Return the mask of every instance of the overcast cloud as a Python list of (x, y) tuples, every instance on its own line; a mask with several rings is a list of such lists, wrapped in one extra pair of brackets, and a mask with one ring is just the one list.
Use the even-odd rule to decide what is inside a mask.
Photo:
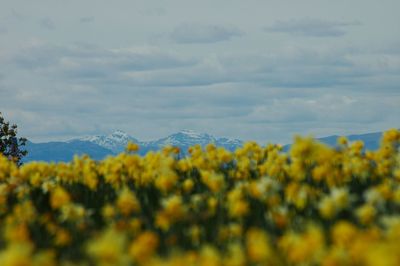
[(94, 21), (94, 17), (92, 16), (90, 17), (82, 17), (78, 20), (82, 23), (90, 23)]
[(275, 22), (272, 26), (264, 28), (268, 31), (285, 33), (290, 34), (306, 36), (313, 37), (339, 37), (346, 34), (346, 27), (353, 26), (358, 26), (363, 25), (359, 22), (350, 22), (330, 21), (319, 19), (302, 18), (304, 19), (293, 19), (286, 21), (279, 21)]
[(171, 38), (175, 41), (179, 43), (211, 43), (229, 40), (233, 37), (242, 35), (241, 31), (235, 27), (230, 26), (212, 25), (204, 25), (183, 23), (179, 25), (175, 28), (171, 34)]
[(83, 135), (108, 133), (119, 128), (139, 139), (147, 140), (158, 138), (185, 128), (220, 136), (286, 143), (297, 133), (319, 136), (372, 132), (400, 126), (400, 19), (396, 11), (400, 9), (400, 2), (396, 0), (375, 1), (371, 0), (338, 1), (316, 0), (293, 1), (209, 1), (193, 2), (176, 0), (166, 1), (121, 1), (117, 4), (106, 1), (38, 1), (16, 0), (3, 3), (0, 12), (0, 110), (7, 119), (18, 124), (20, 133), (34, 141), (63, 140)]
[(40, 19), (39, 24), (42, 28), (49, 30), (54, 30), (55, 28), (55, 26), (53, 20), (47, 17)]

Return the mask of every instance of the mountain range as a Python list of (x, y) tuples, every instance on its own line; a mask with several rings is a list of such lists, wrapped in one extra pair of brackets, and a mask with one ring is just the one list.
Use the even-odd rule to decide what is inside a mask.
[[(184, 155), (188, 148), (196, 144), (203, 146), (212, 143), (232, 151), (243, 145), (243, 141), (235, 139), (215, 137), (206, 133), (200, 133), (190, 130), (183, 130), (160, 139), (152, 141), (141, 141), (120, 130), (118, 130), (108, 135), (104, 135), (88, 136), (65, 141), (39, 143), (27, 142), (26, 147), (28, 151), (28, 155), (24, 158), (23, 162), (34, 161), (52, 161), (56, 162), (63, 161), (70, 161), (74, 155), (79, 155), (86, 154), (99, 161), (109, 155), (114, 155), (123, 152), (128, 142), (130, 141), (138, 144), (140, 148), (138, 154), (143, 155), (150, 151), (156, 151), (167, 145), (179, 146)], [(364, 141), (366, 149), (373, 150), (378, 148), (382, 132), (377, 132), (358, 135), (353, 135), (347, 136), (350, 141), (359, 140)], [(336, 146), (336, 141), (339, 136), (335, 135), (322, 138), (318, 138), (318, 140), (328, 145), (332, 146)], [(290, 145), (283, 146), (285, 150), (289, 149)]]
[(97, 161), (109, 155), (115, 155), (123, 152), (128, 142), (137, 143), (140, 148), (138, 152), (141, 156), (151, 151), (156, 151), (168, 145), (177, 146), (185, 153), (189, 147), (198, 144), (202, 146), (212, 143), (232, 151), (239, 147), (244, 143), (240, 140), (221, 137), (217, 137), (204, 133), (200, 133), (190, 130), (183, 130), (160, 139), (152, 141), (141, 141), (120, 130), (118, 130), (108, 135), (103, 135), (89, 136), (78, 138), (63, 142), (51, 142), (39, 143), (27, 142), (26, 147), (28, 154), (24, 159), (25, 162), (32, 161), (70, 161), (76, 153), (78, 155), (87, 154)]

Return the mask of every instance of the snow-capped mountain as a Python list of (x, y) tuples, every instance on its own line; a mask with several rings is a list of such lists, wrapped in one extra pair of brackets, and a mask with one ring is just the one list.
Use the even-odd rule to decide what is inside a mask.
[(221, 146), (227, 149), (228, 150), (233, 151), (238, 147), (242, 146), (243, 145), (243, 141), (236, 139), (234, 139), (222, 137), (223, 138), (217, 138), (217, 140), (216, 142), (218, 146)]
[(90, 142), (98, 145), (109, 150), (110, 150), (115, 153), (118, 153), (123, 151), (129, 141), (136, 143), (139, 143), (139, 141), (133, 137), (128, 135), (128, 134), (120, 130), (117, 130), (112, 133), (108, 135), (102, 135), (88, 136), (76, 139), (71, 140), (68, 142), (72, 142), (77, 140)]
[(117, 130), (110, 134), (104, 135), (88, 136), (76, 139), (70, 140), (69, 144), (78, 141), (89, 142), (97, 145), (103, 148), (110, 150), (114, 155), (124, 151), (126, 146), (129, 141), (139, 144), (140, 148), (139, 153), (143, 155), (149, 151), (154, 150), (158, 150), (168, 145), (180, 147), (183, 153), (185, 153), (189, 147), (198, 144), (205, 147), (207, 144), (212, 143), (224, 147), (229, 150), (233, 150), (242, 145), (243, 141), (236, 139), (222, 138), (218, 138), (206, 133), (199, 133), (192, 130), (183, 130), (160, 139), (152, 141), (141, 141), (120, 130)]
[(182, 130), (163, 138), (154, 141), (144, 142), (139, 143), (144, 150), (157, 150), (168, 145), (181, 147), (180, 148), (184, 155), (190, 146), (198, 144), (204, 147), (205, 146), (210, 143), (214, 143), (215, 145), (220, 146), (232, 151), (241, 146), (243, 143), (242, 141), (237, 139), (221, 138), (215, 137), (209, 134), (205, 133), (199, 133), (192, 130)]
[(198, 133), (192, 130), (183, 130), (176, 133), (170, 135), (164, 138), (158, 139), (160, 140), (151, 141), (142, 144), (146, 144), (150, 146), (160, 147), (160, 148), (168, 145), (177, 146), (191, 146), (197, 144), (199, 144), (203, 146), (207, 145), (209, 143), (216, 143), (216, 138), (208, 134), (204, 133)]

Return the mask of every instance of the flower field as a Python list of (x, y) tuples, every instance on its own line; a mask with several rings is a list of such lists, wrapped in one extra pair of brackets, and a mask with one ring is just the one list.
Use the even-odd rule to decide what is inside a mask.
[(380, 148), (375, 151), (364, 151), (362, 142), (350, 142), (341, 137), (334, 149), (308, 138), (296, 137), (288, 153), (284, 152), (278, 144), (262, 147), (251, 141), (233, 153), (210, 144), (203, 149), (199, 146), (190, 147), (189, 157), (180, 157), (178, 148), (168, 147), (158, 152), (151, 152), (142, 157), (135, 153), (139, 147), (132, 143), (128, 145), (125, 153), (96, 162), (88, 157), (77, 157), (70, 163), (50, 163), (34, 162), (18, 166), (0, 155), (0, 266), (49, 265), (122, 265), (177, 266), (312, 265), (400, 265), (400, 131), (393, 129), (384, 133)]

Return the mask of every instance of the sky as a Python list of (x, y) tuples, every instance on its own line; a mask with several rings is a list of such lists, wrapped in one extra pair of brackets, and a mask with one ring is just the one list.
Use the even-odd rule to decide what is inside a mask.
[(120, 129), (141, 140), (150, 140), (160, 138), (183, 129), (189, 129), (214, 135), (264, 142), (289, 143), (295, 134), (312, 135), (316, 137), (374, 132), (400, 127), (400, 1), (396, 0), (210, 0), (195, 1), (189, 0), (36, 0), (0, 0), (0, 111), (6, 119), (18, 125), (18, 134), (36, 142), (69, 139), (85, 135), (104, 134)]

